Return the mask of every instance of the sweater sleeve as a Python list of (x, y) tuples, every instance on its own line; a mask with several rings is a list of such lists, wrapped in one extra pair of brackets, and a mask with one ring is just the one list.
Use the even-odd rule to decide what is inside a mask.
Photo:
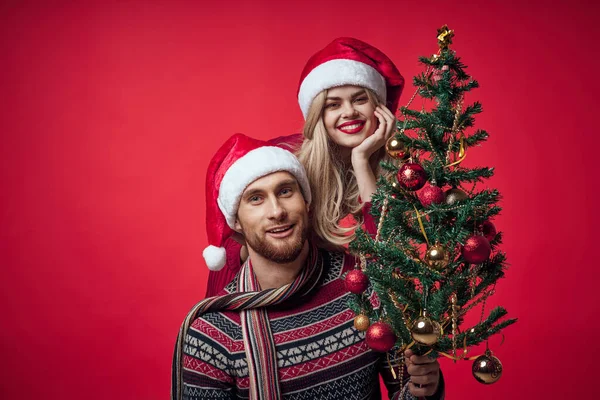
[[(395, 354), (393, 350), (387, 355), (382, 353), (379, 363), (379, 373), (388, 392), (389, 399), (396, 400), (401, 399), (400, 395), (402, 391), (399, 380), (399, 364), (394, 361)], [(403, 382), (407, 382), (409, 377), (406, 370), (406, 366), (403, 369)], [(390, 363), (388, 363), (388, 355), (389, 357)], [(394, 373), (391, 372), (393, 368)]]
[(372, 203), (370, 202), (366, 202), (363, 207), (362, 209), (364, 224), (364, 228), (366, 232), (372, 236), (375, 236), (377, 232), (377, 224), (376, 224), (374, 219), (370, 212), (371, 210)]
[(226, 263), (223, 269), (219, 271), (210, 271), (208, 275), (208, 281), (206, 295), (205, 297), (210, 297), (215, 296), (220, 293), (223, 288), (234, 279), (241, 267), (242, 263), (240, 257), (240, 252), (242, 245), (231, 238), (227, 238), (224, 244), (224, 247), (226, 251)]
[(217, 399), (235, 399), (235, 382), (230, 369), (232, 363), (229, 351), (226, 344), (208, 334), (211, 328), (210, 324), (202, 318), (197, 318), (186, 334), (183, 353), (182, 396), (184, 400)]

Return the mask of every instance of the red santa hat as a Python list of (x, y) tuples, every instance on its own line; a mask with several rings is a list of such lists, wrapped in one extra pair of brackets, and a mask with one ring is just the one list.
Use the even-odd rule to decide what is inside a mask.
[(357, 39), (344, 37), (336, 39), (309, 59), (301, 75), (298, 92), (298, 101), (305, 119), (311, 104), (317, 94), (326, 89), (347, 85), (354, 85), (368, 88), (374, 91), (380, 99), (395, 114), (397, 110), (399, 98), (404, 86), (404, 79), (390, 59), (378, 49)]
[(223, 243), (233, 232), (241, 196), (247, 186), (259, 178), (278, 171), (286, 171), (292, 174), (297, 180), (307, 203), (311, 202), (311, 195), (309, 183), (306, 173), (301, 163), (290, 151), (278, 146), (240, 134), (235, 134), (226, 141), (213, 157), (208, 167), (206, 183), (206, 223), (209, 245), (203, 252), (203, 256), (209, 269), (216, 271), (222, 269), (226, 261), (226, 254)]

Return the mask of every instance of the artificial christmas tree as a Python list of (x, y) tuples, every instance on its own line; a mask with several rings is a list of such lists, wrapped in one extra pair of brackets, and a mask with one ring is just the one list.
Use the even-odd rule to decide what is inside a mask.
[[(364, 260), (357, 268), (367, 276), (378, 299), (375, 308), (368, 291), (364, 292), (363, 274), (355, 273), (349, 277), (349, 286), (354, 295), (350, 305), (359, 317), (360, 328), (367, 331), (367, 342), (375, 351), (392, 351), (401, 362), (403, 350), (410, 348), (417, 354), (443, 355), (452, 359), (475, 359), (473, 374), (479, 382), (494, 383), (502, 372), (501, 362), (488, 349), (484, 355), (468, 356), (468, 348), (484, 341), (517, 320), (502, 318), (508, 313), (503, 307), (496, 307), (484, 319), (486, 299), (494, 293), (496, 282), (505, 275), (506, 256), (499, 248), (502, 236), (491, 221), (501, 210), (497, 204), (501, 196), (497, 190), (482, 187), (485, 180), (493, 175), (493, 167), (466, 168), (462, 164), (468, 149), (481, 144), (489, 137), (487, 131), (474, 129), (474, 116), (482, 111), (480, 103), (466, 104), (466, 94), (479, 86), (465, 71), (466, 67), (450, 46), (454, 33), (445, 26), (438, 30), (439, 51), (431, 57), (419, 58), (427, 70), (413, 79), (416, 90), (406, 107), (401, 108), (402, 115), (398, 122), (398, 133), (387, 142), (386, 150), (394, 162), (381, 164), (387, 173), (379, 180), (371, 211), (378, 224), (376, 237), (372, 237), (360, 230), (349, 248)], [(481, 307), (481, 318), (474, 326), (464, 327), (464, 316), (475, 307)], [(430, 109), (415, 110), (409, 107), (418, 96), (431, 105)]]

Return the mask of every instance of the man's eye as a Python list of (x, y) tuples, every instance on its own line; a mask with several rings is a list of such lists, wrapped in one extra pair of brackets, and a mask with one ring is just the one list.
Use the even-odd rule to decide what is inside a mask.
[(250, 203), (258, 202), (260, 199), (260, 197), (258, 196), (253, 196), (248, 199)]
[(280, 193), (282, 195), (288, 195), (292, 193), (292, 190), (289, 188), (284, 188), (286, 189), (282, 189)]

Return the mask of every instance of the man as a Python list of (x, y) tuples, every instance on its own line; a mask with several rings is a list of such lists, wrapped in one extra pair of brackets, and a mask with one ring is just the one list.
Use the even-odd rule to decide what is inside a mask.
[(348, 295), (340, 276), (355, 266), (355, 261), (351, 255), (319, 249), (308, 241), (309, 227), (310, 187), (301, 164), (290, 152), (238, 134), (229, 139), (216, 154), (209, 167), (207, 182), (207, 215), (210, 246), (203, 252), (208, 264), (214, 265), (225, 262), (225, 251), (221, 246), (234, 231), (243, 234), (248, 247), (249, 257), (234, 281), (224, 289), (222, 296), (207, 299), (196, 305), (188, 315), (181, 329), (175, 354), (172, 397), (176, 399), (231, 399), (240, 398), (263, 399), (380, 399), (378, 373), (382, 373), (391, 397), (410, 399), (419, 396), (443, 397), (443, 383), (440, 379), (439, 364), (428, 357), (418, 357), (408, 352), (407, 370), (411, 380), (403, 389), (393, 377), (385, 355), (368, 349), (363, 334), (353, 327), (354, 313), (347, 307)]

